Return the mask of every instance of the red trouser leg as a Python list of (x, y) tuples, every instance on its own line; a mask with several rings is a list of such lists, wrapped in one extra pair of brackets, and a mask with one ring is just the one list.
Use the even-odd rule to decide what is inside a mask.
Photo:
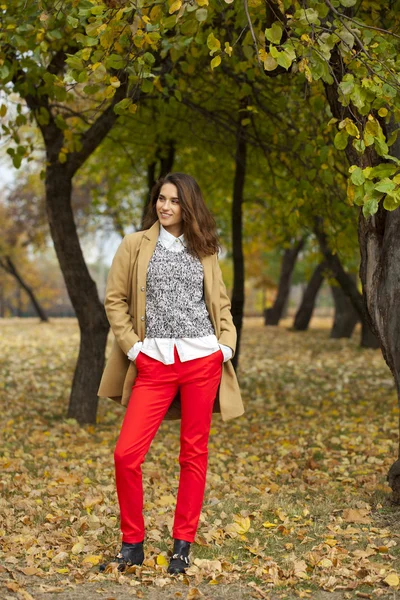
[(120, 525), (123, 542), (136, 543), (144, 539), (145, 532), (143, 514), (143, 491), (141, 466), (150, 447), (152, 441), (178, 389), (178, 378), (172, 365), (165, 365), (139, 352), (136, 362), (138, 373), (133, 388), (114, 453), (115, 471), (117, 492), (120, 509)]
[(206, 357), (195, 359), (181, 363), (175, 347), (175, 364), (165, 365), (140, 352), (136, 361), (138, 372), (124, 419), (114, 454), (116, 482), (121, 518), (122, 542), (135, 543), (144, 540), (143, 499), (142, 474), (141, 467), (153, 439), (180, 385), (182, 414), (181, 429), (181, 451), (179, 459), (181, 467), (181, 473), (173, 532), (173, 536), (179, 539), (194, 540), (203, 501), (206, 478), (208, 451), (208, 439), (212, 414), (212, 409), (222, 371), (222, 352), (216, 352)]
[(208, 447), (209, 433), (212, 420), (212, 410), (222, 372), (223, 353), (219, 351), (208, 356), (178, 364), (180, 379), (181, 409), (182, 413), (180, 437), (180, 477), (173, 529), (173, 538), (194, 542), (202, 507), (205, 489), (208, 460)]

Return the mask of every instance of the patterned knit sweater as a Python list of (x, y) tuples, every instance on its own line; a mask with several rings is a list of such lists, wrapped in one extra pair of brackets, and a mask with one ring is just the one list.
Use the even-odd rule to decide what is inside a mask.
[(204, 299), (203, 286), (204, 275), (201, 261), (196, 257), (191, 256), (186, 248), (180, 252), (176, 252), (166, 249), (158, 239), (153, 255), (148, 266), (146, 288), (146, 338), (169, 338), (198, 337), (215, 334)]

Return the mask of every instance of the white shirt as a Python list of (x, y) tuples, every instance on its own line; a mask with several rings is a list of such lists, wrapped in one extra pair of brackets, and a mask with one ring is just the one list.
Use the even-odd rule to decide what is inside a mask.
[[(219, 343), (214, 334), (195, 338), (145, 338), (143, 342), (139, 341), (130, 349), (127, 355), (130, 360), (134, 361), (139, 353), (142, 352), (147, 355), (166, 364), (174, 364), (174, 347), (176, 346), (179, 357), (182, 362), (188, 361), (197, 358), (207, 356), (221, 349), (224, 357), (224, 362), (232, 358), (233, 352), (230, 347)], [(178, 252), (183, 250), (186, 246), (186, 242), (183, 235), (176, 237), (167, 231), (160, 222), (160, 227), (159, 240), (167, 249)]]

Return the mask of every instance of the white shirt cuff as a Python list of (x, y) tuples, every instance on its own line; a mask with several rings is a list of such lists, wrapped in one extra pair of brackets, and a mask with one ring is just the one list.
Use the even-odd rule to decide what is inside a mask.
[(233, 352), (231, 348), (230, 347), (219, 343), (219, 346), (222, 352), (224, 357), (224, 361), (222, 362), (226, 362), (233, 357)]
[(128, 351), (127, 355), (130, 360), (133, 361), (135, 360), (139, 353), (143, 344), (143, 342), (141, 341), (139, 341), (134, 344), (134, 346)]

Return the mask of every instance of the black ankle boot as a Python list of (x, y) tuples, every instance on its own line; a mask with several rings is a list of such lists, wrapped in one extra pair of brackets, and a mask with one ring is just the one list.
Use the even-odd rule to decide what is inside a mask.
[(169, 574), (173, 574), (184, 573), (186, 568), (190, 566), (189, 556), (190, 546), (190, 542), (184, 540), (174, 539), (174, 543), (173, 552), (167, 571)]
[(120, 552), (108, 563), (101, 564), (99, 567), (99, 571), (101, 572), (105, 571), (106, 567), (112, 563), (118, 563), (118, 571), (123, 571), (127, 568), (133, 565), (141, 565), (144, 560), (143, 540), (142, 542), (132, 544), (128, 543), (122, 542), (122, 546)]

